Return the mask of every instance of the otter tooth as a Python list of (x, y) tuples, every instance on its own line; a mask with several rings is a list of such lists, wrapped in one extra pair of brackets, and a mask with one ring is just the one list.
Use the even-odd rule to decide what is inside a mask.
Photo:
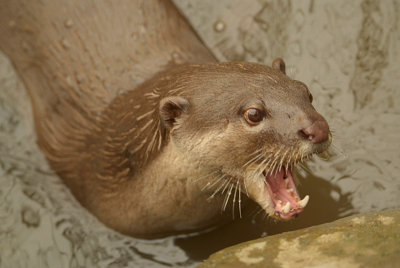
[(293, 188), (289, 188), (288, 187), (287, 192), (291, 193), (295, 191), (294, 190)]
[(283, 208), (282, 207), (282, 211), (285, 213), (288, 213), (290, 209), (290, 204), (288, 201)]
[(303, 208), (306, 206), (309, 200), (309, 196), (307, 194), (302, 200), (298, 202), (298, 205)]

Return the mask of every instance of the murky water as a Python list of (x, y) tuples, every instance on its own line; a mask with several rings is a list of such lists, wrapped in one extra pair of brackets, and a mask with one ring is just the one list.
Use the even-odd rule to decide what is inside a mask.
[(250, 207), (241, 219), (199, 235), (172, 237), (156, 240), (141, 240), (123, 236), (105, 228), (77, 203), (61, 182), (50, 170), (35, 143), (29, 100), (23, 87), (6, 58), (0, 54), (0, 267), (190, 267), (222, 248), (251, 239), (306, 227), (334, 220), (351, 214), (400, 207), (400, 180), (398, 176), (400, 169), (400, 83), (398, 77), (400, 70), (400, 7), (396, 1), (359, 0), (355, 1), (313, 1), (221, 0), (189, 1), (175, 0), (211, 49), (222, 60), (246, 60), (269, 64), (275, 56), (283, 57), (287, 62), (290, 75), (307, 83), (314, 96), (316, 108), (328, 119), (334, 135), (333, 157), (326, 161), (317, 158), (308, 165), (311, 173), (301, 172), (299, 189), (301, 196), (309, 194), (311, 199), (303, 214), (291, 222), (276, 222), (265, 217), (256, 206)]
[(201, 260), (218, 250), (241, 242), (265, 236), (298, 229), (332, 221), (344, 216), (350, 215), (356, 212), (351, 205), (351, 198), (350, 194), (344, 194), (338, 186), (335, 186), (324, 179), (309, 174), (304, 178), (300, 178), (301, 182), (299, 189), (302, 196), (309, 194), (312, 199), (307, 206), (307, 208), (297, 219), (287, 222), (280, 222), (266, 217), (256, 204), (252, 204), (246, 211), (242, 219), (237, 219), (231, 223), (205, 234), (188, 238), (179, 238), (175, 240), (175, 244), (184, 249), (191, 258), (197, 260)]

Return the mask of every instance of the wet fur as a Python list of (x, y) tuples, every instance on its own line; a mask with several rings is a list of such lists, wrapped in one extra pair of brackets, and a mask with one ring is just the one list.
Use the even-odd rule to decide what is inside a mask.
[[(297, 137), (297, 131), (320, 116), (310, 104), (308, 89), (301, 83), (286, 76), (279, 62), (273, 68), (249, 63), (218, 63), (170, 1), (128, 1), (121, 5), (111, 1), (44, 1), (37, 3), (21, 0), (1, 0), (0, 19), (0, 48), (10, 57), (27, 88), (33, 103), (36, 130), (39, 144), (53, 168), (81, 203), (107, 225), (126, 234), (146, 237), (203, 228), (230, 218), (231, 214), (221, 215), (220, 211), (229, 207), (241, 215), (242, 205), (248, 198), (241, 193), (257, 192), (260, 182), (253, 178), (259, 176), (262, 168), (269, 167), (272, 171), (282, 165), (290, 165), (301, 160), (310, 153), (310, 145)], [(243, 120), (243, 109), (258, 102), (267, 107), (269, 124), (250, 128)]]

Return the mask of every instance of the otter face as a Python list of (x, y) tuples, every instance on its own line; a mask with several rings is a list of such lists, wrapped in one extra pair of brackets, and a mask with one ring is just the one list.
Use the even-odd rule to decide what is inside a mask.
[(285, 75), (285, 66), (283, 60), (277, 59), (272, 63), (272, 68), (250, 63), (224, 63), (201, 67), (190, 79), (193, 88), (185, 91), (179, 96), (166, 97), (160, 104), (160, 114), (162, 122), (169, 130), (170, 140), (181, 152), (194, 161), (210, 174), (204, 181), (204, 190), (210, 192), (211, 197), (221, 193), (228, 193), (226, 200), (243, 192), (259, 204), (269, 215), (281, 219), (291, 219), (302, 211), (309, 199), (308, 195), (301, 199), (297, 191), (293, 177), (293, 170), (298, 163), (317, 153), (321, 153), (328, 148), (331, 142), (331, 134), (326, 120), (312, 107), (312, 95), (303, 83), (291, 79)]

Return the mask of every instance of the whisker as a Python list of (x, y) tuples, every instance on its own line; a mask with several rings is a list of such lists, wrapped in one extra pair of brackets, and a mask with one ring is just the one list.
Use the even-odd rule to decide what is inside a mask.
[(268, 213), (265, 212), (265, 210), (261, 211), (265, 213), (261, 214), (263, 215), (263, 219), (261, 220), (265, 221), (267, 219), (268, 220), (271, 218), (267, 216), (269, 216)]
[(242, 166), (245, 167), (250, 164), (258, 160), (264, 156), (261, 154), (259, 154), (257, 155), (248, 161)]
[(230, 184), (229, 190), (227, 192), (225, 196), (225, 199), (224, 199), (222, 211), (225, 211), (226, 207), (230, 197), (233, 186), (233, 184)]
[(266, 163), (270, 162), (270, 159), (267, 159), (267, 158), (261, 162), (254, 171), (253, 173), (253, 177), (254, 176), (258, 174), (263, 170), (266, 168), (264, 168), (266, 165)]
[(262, 148), (260, 148), (254, 151), (254, 152), (249, 155), (252, 156), (259, 153), (264, 149)]
[(275, 168), (277, 163), (277, 159), (275, 158), (271, 167), (272, 167), (270, 172), (271, 176), (275, 171)]
[(286, 159), (286, 154), (289, 152), (290, 148), (289, 146), (288, 148), (286, 148), (285, 152), (281, 158), (280, 161), (278, 170), (281, 170), (285, 157)]
[(242, 218), (241, 205), (241, 184), (239, 184), (239, 194), (238, 198), (239, 198), (238, 202), (239, 212), (239, 217)]
[(226, 176), (226, 174), (222, 174), (222, 175), (216, 178), (212, 184), (211, 181), (206, 184), (201, 190), (202, 191), (208, 188), (209, 189), (211, 189), (213, 187)]
[(293, 151), (292, 153), (291, 153), (286, 165), (286, 173), (288, 170), (289, 165), (291, 165), (291, 160), (294, 155)]
[(306, 172), (309, 174), (313, 173), (312, 172), (309, 168), (309, 167), (304, 164), (306, 163), (299, 162), (297, 165), (301, 168)]
[(235, 205), (237, 192), (238, 190), (239, 180), (238, 180), (235, 187), (233, 199), (232, 204), (232, 214), (234, 220), (235, 218)]
[(221, 184), (213, 193), (208, 199), (209, 200), (215, 197), (215, 196), (224, 186), (225, 188), (228, 183), (229, 185), (230, 180), (227, 180), (221, 183)]
[(244, 184), (245, 191), (247, 196), (249, 197), (249, 195), (247, 187), (246, 180), (243, 180)]
[(303, 153), (301, 153), (300, 158), (300, 162), (299, 160), (300, 163), (303, 162), (304, 158), (305, 157)]
[(346, 159), (348, 157), (344, 151), (335, 144), (333, 142), (330, 147), (329, 146), (328, 151), (332, 151), (332, 154), (341, 156), (345, 158)]
[(193, 181), (193, 182), (197, 182), (206, 178), (212, 175), (213, 174), (220, 172), (219, 170), (215, 170), (205, 175), (199, 177), (194, 180)]
[(224, 194), (225, 191), (232, 180), (232, 177), (230, 177), (230, 179), (226, 182), (228, 182), (224, 187), (222, 192), (220, 193), (223, 194)]
[(283, 148), (284, 147), (280, 147), (279, 149), (275, 151), (274, 156), (275, 158), (279, 157), (280, 152)]
[(260, 207), (258, 207), (254, 213), (252, 217), (253, 217), (253, 220), (255, 220), (258, 215), (262, 212), (264, 211), (264, 209)]
[(328, 151), (324, 151), (324, 152), (317, 154), (317, 155), (320, 159), (324, 161), (328, 161), (331, 157), (331, 156)]
[[(270, 159), (269, 157), (269, 159), (265, 165), (268, 169), (267, 171), (266, 169), (266, 173), (268, 173), (270, 170), (271, 166), (274, 160), (275, 159), (271, 157)], [(272, 160), (272, 163), (271, 162)]]

